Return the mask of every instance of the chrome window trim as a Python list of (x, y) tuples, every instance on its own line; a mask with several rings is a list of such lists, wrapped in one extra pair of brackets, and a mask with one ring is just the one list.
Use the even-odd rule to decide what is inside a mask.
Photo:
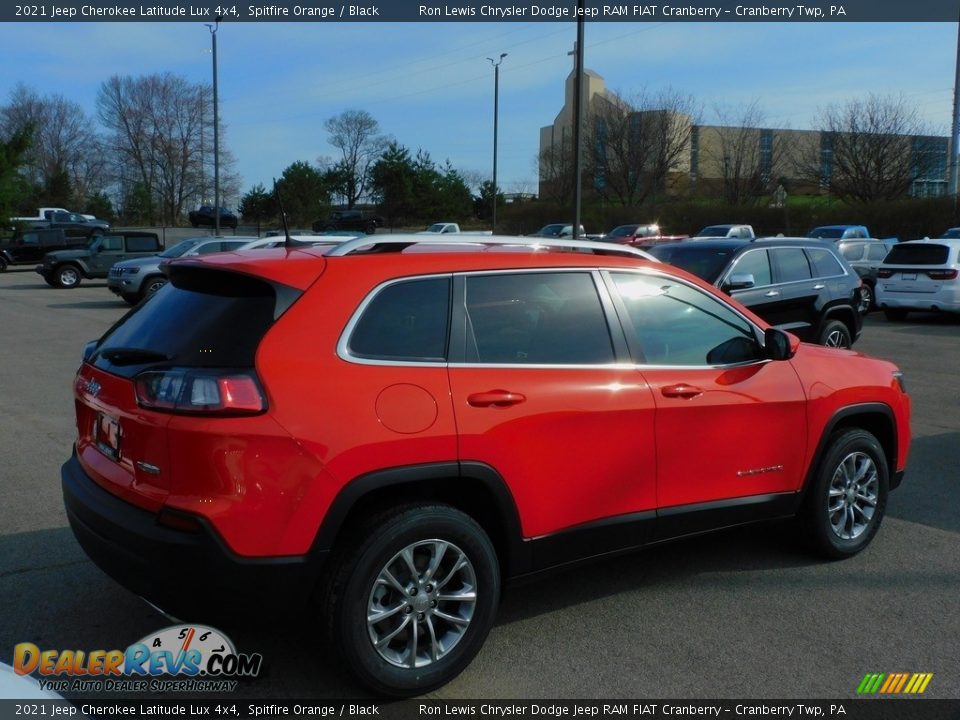
[(551, 267), (547, 268), (519, 268), (469, 271), (407, 276), (388, 280), (374, 287), (359, 304), (339, 337), (336, 351), (338, 358), (353, 364), (373, 366), (462, 369), (561, 370), (605, 370), (610, 371), (645, 370), (725, 370), (772, 362), (769, 358), (722, 365), (666, 365), (618, 362), (598, 364), (451, 363), (445, 360), (391, 360), (364, 358), (352, 355), (349, 351), (349, 339), (360, 317), (376, 296), (385, 289), (397, 283), (431, 279), (446, 278), (492, 275), (569, 272), (587, 273), (591, 275), (601, 303), (604, 296), (610, 298), (606, 285), (601, 279), (601, 273), (623, 273), (659, 277), (681, 284), (709, 297), (722, 305), (747, 324), (760, 346), (764, 348), (763, 333), (754, 322), (734, 307), (695, 284), (654, 267), (643, 268), (596, 267)]

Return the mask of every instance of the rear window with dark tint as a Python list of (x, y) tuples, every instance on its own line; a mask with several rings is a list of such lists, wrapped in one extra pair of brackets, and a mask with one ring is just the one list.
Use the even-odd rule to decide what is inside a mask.
[(114, 374), (131, 377), (141, 370), (146, 362), (112, 363), (103, 355), (120, 348), (167, 356), (164, 365), (183, 367), (253, 368), (257, 347), (277, 316), (300, 295), (299, 291), (250, 276), (221, 270), (179, 268), (171, 271), (171, 281), (146, 302), (133, 309), (108, 331), (96, 349), (94, 365)]
[(735, 253), (737, 249), (720, 249), (708, 247), (698, 247), (696, 243), (678, 245), (662, 245), (651, 248), (647, 251), (663, 262), (677, 266), (711, 283), (715, 282), (726, 267)]
[(350, 354), (356, 357), (381, 360), (444, 362), (446, 357), (448, 320), (450, 301), (450, 278), (442, 277), (397, 282), (382, 289), (365, 308), (351, 335), (348, 346)]
[(887, 264), (912, 265), (941, 265), (947, 263), (949, 252), (949, 247), (945, 245), (931, 244), (920, 244), (902, 243), (894, 246), (884, 261)]
[(160, 250), (159, 239), (155, 236), (133, 236), (126, 238), (127, 248), (127, 252), (148, 252)]

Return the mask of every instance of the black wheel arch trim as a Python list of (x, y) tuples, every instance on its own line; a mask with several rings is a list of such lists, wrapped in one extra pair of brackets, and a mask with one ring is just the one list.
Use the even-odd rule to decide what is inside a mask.
[(891, 407), (883, 403), (864, 403), (846, 406), (837, 410), (826, 423), (820, 435), (805, 478), (802, 494), (805, 496), (828, 449), (829, 442), (834, 433), (844, 420), (860, 415), (879, 414), (883, 416), (890, 425), (890, 447), (885, 446), (882, 438), (876, 438), (884, 450), (887, 461), (889, 474), (889, 486), (891, 490), (899, 485), (903, 475), (903, 471), (897, 468), (896, 464), (899, 450), (896, 417)]
[(504, 575), (508, 577), (528, 573), (532, 563), (531, 547), (523, 538), (519, 515), (513, 496), (501, 475), (488, 464), (472, 461), (450, 461), (404, 466), (375, 471), (358, 477), (349, 482), (339, 491), (325, 514), (310, 553), (325, 554), (332, 549), (351, 511), (359, 502), (372, 493), (387, 488), (430, 482), (468, 480), (480, 483), (493, 500), (502, 530), (507, 556), (500, 559)]

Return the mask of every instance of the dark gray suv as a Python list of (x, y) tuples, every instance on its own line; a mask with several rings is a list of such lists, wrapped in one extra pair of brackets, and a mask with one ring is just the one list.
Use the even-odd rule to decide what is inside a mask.
[(851, 347), (859, 336), (862, 328), (861, 297), (861, 279), (838, 252), (834, 244), (813, 239), (766, 238), (760, 240), (718, 239), (693, 240), (656, 246), (647, 251), (662, 261), (679, 267), (719, 287), (772, 325), (795, 334), (802, 340), (832, 347)]

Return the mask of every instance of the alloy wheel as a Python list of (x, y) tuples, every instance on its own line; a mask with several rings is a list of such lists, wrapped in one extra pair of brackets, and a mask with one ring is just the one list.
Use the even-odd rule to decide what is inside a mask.
[(438, 539), (430, 539), (408, 545), (391, 559), (379, 573), (370, 592), (366, 616), (369, 638), (378, 654), (391, 665), (403, 668), (421, 668), (441, 660), (462, 640), (470, 625), (477, 602), (477, 586), (476, 573), (468, 557), (454, 544)]
[(879, 480), (878, 472), (873, 460), (868, 454), (861, 452), (854, 452), (847, 455), (836, 468), (830, 481), (827, 510), (831, 527), (836, 536), (844, 540), (852, 540), (861, 536), (871, 524), (878, 502)]

